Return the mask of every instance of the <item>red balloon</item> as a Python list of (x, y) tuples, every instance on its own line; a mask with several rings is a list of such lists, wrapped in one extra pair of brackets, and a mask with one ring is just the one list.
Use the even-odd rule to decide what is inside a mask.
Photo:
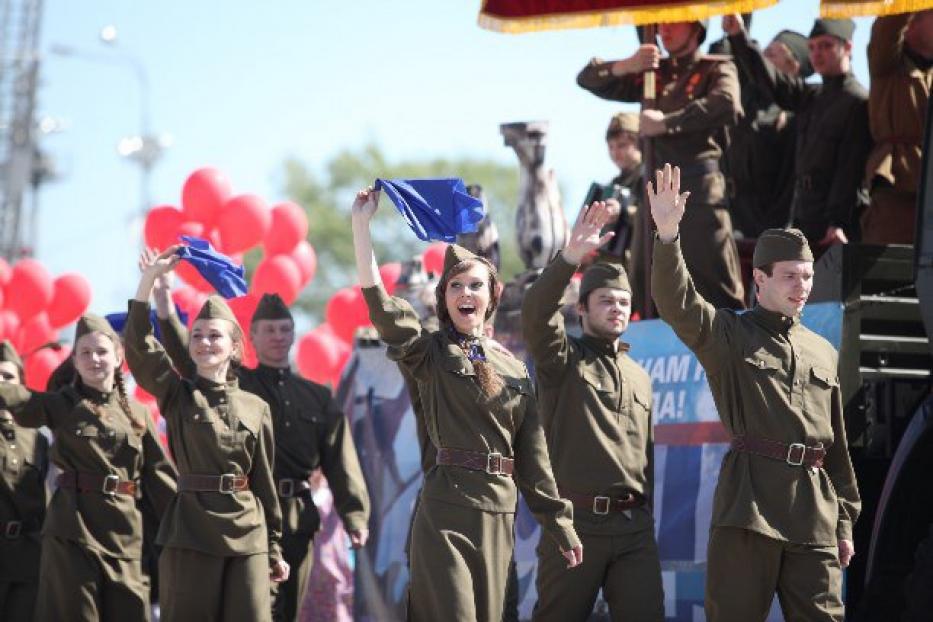
[(422, 258), (423, 267), (426, 272), (434, 273), (438, 278), (443, 272), (444, 260), (447, 244), (443, 242), (434, 242), (424, 252)]
[(351, 288), (344, 288), (336, 292), (328, 302), (325, 311), (327, 322), (333, 330), (337, 337), (347, 343), (351, 343), (357, 328), (370, 324), (368, 309), (359, 286)]
[(186, 218), (180, 210), (172, 206), (162, 205), (153, 208), (148, 212), (144, 226), (144, 239), (147, 247), (163, 250), (168, 247), (179, 242), (178, 237), (179, 229)]
[(4, 258), (0, 258), (0, 288), (5, 287), (9, 281), (12, 275), (12, 270), (10, 266)]
[(22, 320), (28, 319), (46, 308), (53, 298), (53, 286), (52, 279), (47, 270), (37, 261), (33, 259), (22, 259), (13, 266), (11, 278), (5, 289), (6, 301), (6, 307), (16, 312)]
[(331, 331), (323, 330), (325, 324), (306, 334), (298, 340), (297, 345), (296, 361), (299, 371), (304, 377), (321, 384), (326, 384), (332, 380), (336, 369), (340, 361), (341, 351), (340, 340), (333, 335)]
[(224, 252), (231, 253), (246, 251), (262, 241), (270, 228), (272, 216), (264, 201), (258, 196), (247, 194), (242, 194), (229, 199), (224, 206), (218, 221), (218, 230)]
[(91, 297), (91, 286), (82, 275), (74, 273), (68, 273), (57, 277), (53, 283), (54, 294), (48, 309), (48, 318), (52, 328), (61, 328), (77, 320), (88, 308)]
[(228, 305), (240, 324), (242, 329), (247, 333), (257, 306), (259, 301), (260, 295), (249, 293), (245, 295), (227, 300)]
[(287, 305), (294, 302), (301, 288), (301, 272), (296, 262), (289, 255), (281, 254), (265, 258), (258, 264), (252, 280), (251, 292), (261, 296), (265, 293), (278, 293)]
[(60, 353), (51, 348), (44, 348), (28, 356), (25, 360), (25, 368), (26, 384), (28, 388), (34, 391), (46, 391), (49, 378), (53, 372), (61, 363)]
[(191, 264), (186, 261), (180, 261), (175, 267), (176, 274), (189, 285), (201, 292), (208, 293), (214, 293), (215, 289)]
[(340, 341), (341, 349), (337, 364), (334, 370), (332, 381), (333, 386), (335, 387), (339, 385), (342, 375), (352, 353), (352, 349), (349, 344)]
[(195, 237), (199, 238), (203, 238), (205, 227), (202, 223), (194, 221), (188, 221), (181, 224), (178, 228), (175, 243), (185, 243), (180, 238), (182, 235)]
[(270, 256), (281, 253), (290, 253), (300, 241), (305, 239), (308, 229), (308, 223), (305, 211), (295, 203), (289, 202), (283, 202), (273, 207), (271, 211), (271, 224), (263, 242), (266, 255)]
[(206, 167), (195, 171), (188, 177), (183, 186), (182, 193), (182, 208), (187, 219), (194, 220), (209, 226), (214, 224), (230, 195), (231, 189), (228, 179), (217, 169)]
[(385, 264), (379, 268), (379, 272), (384, 285), (387, 292), (391, 295), (394, 293), (398, 280), (401, 275), (402, 267), (400, 262), (393, 262), (391, 263)]
[(13, 311), (9, 309), (0, 309), (0, 339), (10, 339), (11, 341), (15, 340), (21, 323), (18, 315)]
[(302, 240), (295, 246), (290, 255), (296, 262), (301, 272), (303, 287), (312, 281), (315, 275), (317, 266), (317, 259), (315, 250), (307, 240)]
[(4, 308), (3, 307), (4, 297), (3, 289), (1, 285), (0, 288), (0, 309)]
[(47, 343), (54, 341), (57, 337), (57, 332), (52, 327), (50, 323), (46, 312), (40, 312), (22, 324), (19, 330), (18, 341), (18, 351), (23, 354), (28, 354), (36, 350)]

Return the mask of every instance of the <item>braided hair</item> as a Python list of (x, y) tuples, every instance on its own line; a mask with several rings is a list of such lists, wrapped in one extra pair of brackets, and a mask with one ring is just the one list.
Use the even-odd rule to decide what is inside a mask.
[(127, 394), (123, 373), (121, 368), (117, 367), (114, 372), (114, 385), (118, 394), (118, 401), (124, 413), (129, 420), (133, 431), (139, 436), (143, 436), (147, 430), (146, 422), (135, 416), (132, 411)]
[(436, 287), (437, 315), (440, 323), (454, 335), (459, 346), (467, 358), (472, 362), (478, 383), (485, 396), (491, 398), (497, 396), (504, 386), (504, 381), (495, 369), (488, 362), (476, 337), (464, 336), (456, 331), (446, 305), (446, 290), (451, 279), (477, 265), (482, 265), (487, 269), (488, 275), (487, 285), (490, 297), (484, 320), (488, 320), (495, 311), (499, 303), (500, 281), (494, 265), (485, 258), (477, 256), (457, 263), (443, 274)]

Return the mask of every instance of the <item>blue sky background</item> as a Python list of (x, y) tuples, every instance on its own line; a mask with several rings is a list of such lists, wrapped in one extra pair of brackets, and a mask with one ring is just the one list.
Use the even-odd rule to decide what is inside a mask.
[[(43, 65), (38, 112), (65, 121), (65, 130), (43, 138), (43, 147), (56, 158), (63, 175), (40, 192), (40, 233), (36, 254), (54, 274), (78, 270), (91, 280), (94, 291), (91, 309), (102, 314), (122, 307), (135, 290), (138, 234), (129, 224), (140, 209), (139, 170), (116, 153), (118, 139), (139, 132), (140, 91), (130, 66), (48, 54), (54, 44), (70, 46), (101, 57), (131, 54), (144, 64), (149, 75), (153, 131), (172, 134), (174, 143), (152, 174), (152, 201), (178, 205), (183, 179), (195, 168), (211, 164), (226, 172), (236, 192), (254, 192), (271, 202), (284, 199), (282, 162), (294, 156), (315, 170), (337, 151), (376, 142), (391, 159), (468, 155), (518, 165), (513, 153), (503, 146), (497, 127), (501, 122), (544, 119), (552, 123), (547, 156), (564, 191), (565, 210), (574, 211), (592, 179), (607, 180), (615, 173), (605, 153), (603, 134), (609, 116), (623, 106), (595, 98), (575, 85), (576, 72), (593, 56), (617, 58), (632, 54), (636, 44), (633, 27), (507, 35), (482, 30), (475, 24), (480, 0), (441, 2), (424, 0), (323, 2), (319, 0), (202, 0), (198, 1), (46, 0), (42, 36)], [(818, 11), (818, 0), (781, 0), (777, 6), (756, 13), (751, 35), (765, 42), (784, 27), (807, 34)], [(866, 48), (871, 20), (858, 19), (855, 40), (855, 72), (867, 84)], [(108, 48), (98, 41), (99, 30), (110, 23), (118, 28), (118, 44)], [(714, 19), (708, 41), (720, 37), (719, 20)]]

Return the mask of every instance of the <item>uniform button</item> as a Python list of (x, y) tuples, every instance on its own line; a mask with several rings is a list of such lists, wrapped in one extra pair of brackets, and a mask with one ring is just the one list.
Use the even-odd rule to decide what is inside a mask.
[(195, 419), (193, 420), (198, 420), (200, 419), (200, 415), (199, 414), (195, 414), (193, 418)]
[(16, 445), (15, 444), (11, 444), (10, 447), (11, 449), (15, 449), (16, 447)]
[(110, 437), (114, 437), (115, 435), (115, 431), (113, 430), (109, 430), (108, 435)]
[(280, 380), (278, 383), (279, 386), (284, 386), (284, 381)]
[(222, 396), (219, 400), (220, 403), (222, 404), (226, 403), (226, 399), (223, 397)]
[(292, 422), (286, 421), (285, 424), (286, 427), (290, 427), (291, 423)]
[(764, 368), (766, 364), (763, 360), (760, 360), (759, 362), (759, 366), (760, 368)]
[(290, 402), (289, 400), (285, 400), (285, 402), (284, 402), (286, 406), (290, 406)]
[(800, 381), (799, 379), (795, 379), (793, 383), (795, 386), (799, 386), (800, 385)]
[(13, 458), (11, 462), (14, 465), (18, 464), (18, 460), (15, 458)]

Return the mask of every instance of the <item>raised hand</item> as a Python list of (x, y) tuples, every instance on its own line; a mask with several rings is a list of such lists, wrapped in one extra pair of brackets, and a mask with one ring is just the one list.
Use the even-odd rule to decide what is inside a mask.
[(180, 259), (176, 252), (181, 245), (174, 245), (159, 253), (153, 248), (146, 248), (140, 255), (138, 263), (141, 272), (150, 275), (154, 279), (158, 279), (172, 270)]
[(565, 260), (572, 264), (579, 264), (588, 255), (602, 246), (614, 236), (614, 232), (609, 232), (604, 235), (600, 236), (601, 231), (609, 221), (611, 216), (610, 209), (606, 202), (597, 201), (589, 206), (584, 206), (580, 211), (570, 234), (568, 242), (562, 254)]
[(656, 170), (656, 183), (648, 182), (646, 189), (651, 209), (651, 213), (657, 228), (658, 234), (662, 241), (669, 242), (677, 237), (679, 226), (685, 211), (686, 201), (690, 193), (680, 193), (680, 168), (665, 164), (663, 170)]
[(366, 222), (370, 221), (377, 209), (380, 193), (371, 187), (367, 187), (357, 193), (356, 197), (351, 207), (351, 218), (356, 219), (361, 219)]
[(634, 54), (627, 60), (632, 73), (638, 73), (646, 71), (650, 69), (658, 69), (660, 60), (660, 50), (655, 44), (641, 44)]

